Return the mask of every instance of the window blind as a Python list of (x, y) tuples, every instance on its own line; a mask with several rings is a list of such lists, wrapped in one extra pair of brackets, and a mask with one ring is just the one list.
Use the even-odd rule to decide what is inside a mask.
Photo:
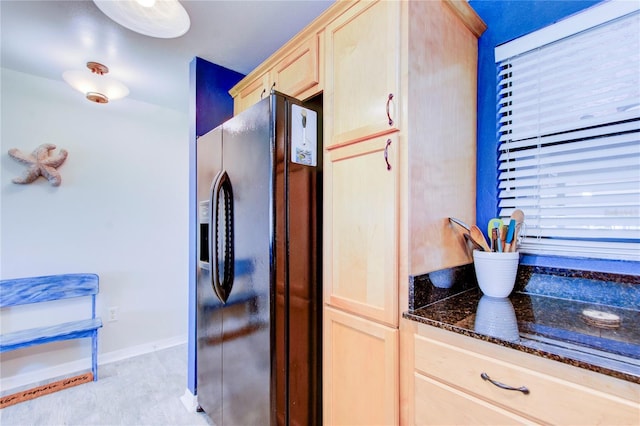
[(525, 224), (520, 251), (527, 253), (631, 260), (640, 261), (640, 12), (636, 11), (597, 26), (498, 61), (498, 101), (499, 174), (499, 215), (507, 219), (517, 207), (525, 212)]

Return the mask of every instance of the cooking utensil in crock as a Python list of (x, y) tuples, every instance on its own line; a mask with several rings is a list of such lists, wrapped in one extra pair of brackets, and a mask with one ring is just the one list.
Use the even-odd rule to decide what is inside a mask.
[(481, 251), (484, 251), (484, 248), (473, 240), (473, 239), (468, 233), (464, 233), (463, 235), (466, 241), (471, 243), (474, 249)]
[(500, 233), (503, 225), (504, 225), (502, 219), (498, 218), (493, 218), (489, 220), (487, 228), (487, 234), (488, 236), (492, 235), (492, 231), (494, 228), (498, 228), (498, 233)]
[(509, 224), (509, 228), (506, 243), (505, 252), (513, 252), (517, 251), (518, 237), (522, 225), (524, 221), (524, 214), (522, 210), (517, 209), (512, 212), (511, 216), (511, 220)]
[(458, 225), (462, 227), (468, 231), (470, 231), (470, 226), (460, 220), (452, 217), (448, 217), (449, 221)]
[(476, 243), (482, 247), (484, 251), (491, 251), (491, 250), (485, 239), (484, 234), (483, 236), (482, 232), (477, 225), (471, 225), (470, 228), (470, 236), (473, 240)]

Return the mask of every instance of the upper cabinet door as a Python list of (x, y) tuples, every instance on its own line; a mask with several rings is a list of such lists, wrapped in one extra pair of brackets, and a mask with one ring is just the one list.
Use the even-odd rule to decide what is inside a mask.
[(269, 95), (271, 83), (270, 74), (269, 72), (265, 72), (249, 82), (240, 91), (236, 96), (234, 100), (234, 115), (236, 115), (258, 102), (264, 97)]
[(301, 100), (307, 99), (323, 91), (323, 84), (324, 68), (322, 68), (324, 51), (324, 27), (321, 22), (297, 36), (281, 48), (235, 86), (229, 92), (234, 98), (234, 113), (237, 114), (245, 110), (269, 94), (272, 89)]
[(329, 114), (328, 134), (325, 143), (329, 146), (345, 144), (373, 136), (381, 135), (398, 129), (399, 117), (398, 101), (400, 81), (400, 13), (401, 1), (364, 1), (358, 3), (335, 20), (326, 28), (326, 62), (325, 113)]
[(319, 91), (318, 86), (320, 82), (319, 63), (319, 44), (320, 38), (314, 35), (300, 45), (274, 66), (272, 73), (272, 77), (274, 81), (276, 90), (286, 94), (300, 99), (304, 99), (307, 92), (315, 92)]

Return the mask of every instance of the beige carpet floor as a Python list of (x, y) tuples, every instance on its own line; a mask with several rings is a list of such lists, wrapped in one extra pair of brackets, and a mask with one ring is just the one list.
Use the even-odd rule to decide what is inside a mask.
[(180, 400), (187, 386), (187, 356), (186, 345), (181, 345), (102, 366), (98, 368), (99, 380), (70, 388), (11, 406), (0, 410), (0, 425), (5, 426), (18, 425), (22, 426), (33, 425), (51, 426), (66, 425), (101, 425), (162, 426), (185, 425), (214, 425), (204, 413), (189, 412)]

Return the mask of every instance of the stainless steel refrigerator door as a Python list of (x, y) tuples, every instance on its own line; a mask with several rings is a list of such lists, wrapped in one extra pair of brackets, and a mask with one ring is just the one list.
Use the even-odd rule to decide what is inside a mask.
[(235, 278), (228, 294), (228, 300), (223, 309), (223, 419), (220, 426), (244, 425), (267, 425), (271, 423), (271, 351), (270, 336), (271, 332), (272, 232), (271, 218), (272, 204), (272, 172), (271, 119), (269, 104), (266, 99), (223, 124), (223, 167), (229, 177), (234, 195), (234, 234)]
[(277, 116), (285, 119), (276, 120), (275, 167), (275, 208), (276, 306), (276, 365), (277, 425), (310, 426), (320, 424), (320, 382), (321, 353), (320, 330), (321, 295), (320, 278), (321, 231), (319, 222), (321, 215), (321, 148), (318, 144), (317, 113), (301, 107), (295, 99), (277, 96), (273, 105)]
[(222, 304), (212, 288), (209, 259), (210, 246), (209, 239), (209, 229), (211, 218), (211, 213), (209, 209), (211, 184), (222, 168), (222, 128), (217, 128), (197, 139), (197, 198), (199, 206), (199, 216), (197, 260), (198, 269), (197, 274), (197, 351), (196, 355), (197, 363), (197, 395), (199, 404), (216, 424), (220, 425), (222, 420), (222, 382), (223, 378), (222, 349), (223, 324), (222, 317)]

